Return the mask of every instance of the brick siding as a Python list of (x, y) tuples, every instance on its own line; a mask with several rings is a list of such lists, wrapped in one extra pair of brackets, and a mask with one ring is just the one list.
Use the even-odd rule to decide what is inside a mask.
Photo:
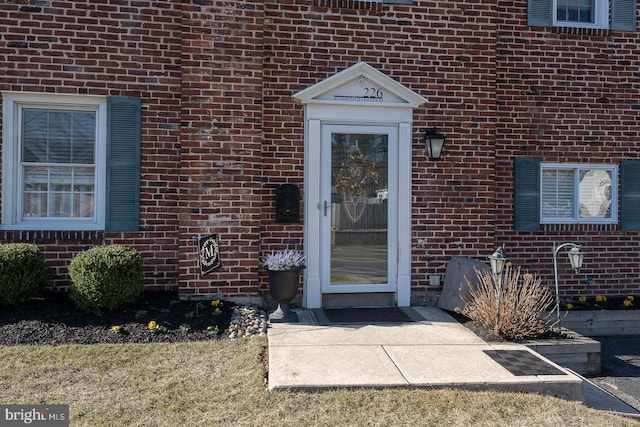
[(0, 232), (0, 242), (27, 241), (36, 243), (45, 254), (51, 271), (50, 281), (53, 286), (68, 287), (67, 262), (77, 253), (92, 246), (105, 243), (122, 243), (135, 247), (143, 254), (145, 265), (145, 285), (152, 289), (175, 289), (177, 284), (178, 231), (178, 169), (180, 158), (181, 18), (180, 2), (130, 1), (107, 2), (9, 1), (0, 3), (0, 90), (72, 94), (136, 96), (142, 98), (141, 209), (141, 229), (140, 233), (76, 232)]
[[(564, 253), (560, 254), (559, 268), (562, 293), (568, 295), (600, 294), (619, 295), (638, 293), (640, 286), (640, 255), (637, 232), (622, 232), (617, 225), (543, 225), (540, 232), (513, 232), (513, 158), (525, 156), (537, 157), (544, 162), (560, 162), (616, 164), (625, 159), (637, 159), (640, 113), (638, 106), (640, 79), (637, 68), (640, 52), (637, 46), (638, 33), (597, 30), (566, 31), (549, 28), (531, 28), (526, 26), (526, 1), (516, 1), (500, 11), (498, 22), (497, 100), (499, 105), (496, 126), (496, 198), (499, 202), (496, 211), (496, 242), (507, 246), (508, 255), (520, 266), (541, 274), (547, 283), (553, 283), (552, 252), (554, 243), (573, 242), (583, 245), (586, 260), (579, 274), (574, 274)], [(587, 278), (594, 279), (595, 285), (587, 286)]]
[[(606, 293), (610, 295), (638, 292), (640, 255), (636, 233), (620, 231), (617, 226), (544, 226), (541, 232), (513, 231), (513, 158), (532, 155), (546, 161), (613, 163), (637, 157), (640, 74), (637, 34), (598, 30), (566, 31), (526, 26), (526, 1), (415, 1), (413, 5), (366, 4), (361, 1), (171, 1), (63, 2), (8, 1), (0, 5), (0, 90), (81, 94), (141, 96), (143, 106), (141, 232), (135, 233), (50, 233), (2, 232), (0, 241), (34, 241), (46, 252), (55, 286), (67, 286), (66, 265), (71, 255), (91, 245), (115, 242), (129, 244), (143, 251), (148, 288), (179, 288), (183, 294), (256, 295), (267, 291), (266, 277), (258, 261), (269, 250), (303, 247), (303, 224), (275, 223), (275, 187), (283, 183), (296, 183), (304, 194), (304, 110), (291, 96), (362, 60), (428, 99), (428, 103), (414, 111), (412, 150), (412, 292), (432, 294), (427, 275), (444, 273), (452, 255), (483, 259), (503, 243), (512, 262), (553, 281), (551, 250), (554, 242), (580, 242), (587, 253), (582, 273), (575, 275), (562, 265), (563, 294)], [(222, 268), (201, 278), (196, 238), (212, 233), (219, 233)], [(448, 137), (441, 161), (427, 160), (422, 131), (435, 126)], [(595, 288), (586, 289), (586, 277), (595, 279)]]

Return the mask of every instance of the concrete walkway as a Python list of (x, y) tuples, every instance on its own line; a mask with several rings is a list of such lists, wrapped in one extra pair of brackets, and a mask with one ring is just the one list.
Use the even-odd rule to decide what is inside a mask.
[[(475, 390), (495, 390), (532, 392), (582, 401), (584, 397), (582, 378), (521, 345), (510, 343), (486, 343), (438, 307), (411, 307), (424, 318), (424, 322), (385, 324), (333, 324), (322, 327), (310, 310), (297, 310), (300, 323), (272, 323), (268, 332), (269, 350), (269, 389), (315, 389), (345, 387), (413, 387), (436, 388), (454, 387)], [(506, 364), (497, 362), (487, 354), (497, 350), (498, 355), (509, 353), (533, 357), (542, 370), (551, 370), (554, 374), (515, 375)]]

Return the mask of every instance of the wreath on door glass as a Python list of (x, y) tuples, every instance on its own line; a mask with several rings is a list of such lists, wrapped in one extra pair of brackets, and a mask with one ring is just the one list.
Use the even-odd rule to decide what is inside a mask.
[(354, 223), (358, 221), (364, 213), (367, 202), (367, 193), (371, 185), (378, 183), (379, 176), (376, 170), (376, 163), (370, 159), (366, 157), (359, 147), (354, 146), (338, 172), (335, 177), (335, 182), (336, 188), (341, 194), (343, 198), (343, 205), (350, 221)]

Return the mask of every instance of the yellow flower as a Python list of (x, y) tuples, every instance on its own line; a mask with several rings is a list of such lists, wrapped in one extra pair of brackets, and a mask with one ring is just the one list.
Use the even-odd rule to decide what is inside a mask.
[(595, 300), (597, 301), (595, 302), (606, 302), (607, 300), (606, 296), (602, 295), (597, 295)]
[(219, 309), (221, 308), (216, 307), (214, 311), (215, 314), (218, 315), (222, 313), (223, 312)]
[(629, 301), (634, 301), (634, 296), (628, 296), (625, 298)]
[(214, 300), (211, 303), (212, 306), (217, 307), (220, 305), (220, 300), (218, 299)]
[(157, 323), (154, 321), (150, 321), (148, 324), (148, 329), (151, 330), (155, 329), (157, 327)]
[(571, 310), (573, 308), (573, 304), (569, 303), (566, 305), (567, 310)]
[(632, 302), (630, 300), (626, 299), (623, 301), (623, 305), (626, 307), (628, 307), (632, 305)]
[(111, 332), (112, 332), (116, 333), (120, 331), (121, 327), (117, 325), (116, 326), (112, 326), (111, 328)]
[(580, 296), (579, 298), (579, 302), (583, 303), (587, 301), (587, 297), (585, 296)]

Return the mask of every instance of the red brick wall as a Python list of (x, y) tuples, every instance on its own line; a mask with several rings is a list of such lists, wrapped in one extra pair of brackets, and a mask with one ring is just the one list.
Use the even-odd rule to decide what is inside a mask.
[[(543, 276), (546, 283), (553, 284), (552, 248), (554, 243), (574, 242), (582, 245), (585, 253), (584, 267), (578, 275), (572, 272), (564, 250), (559, 256), (559, 266), (561, 293), (568, 295), (603, 294), (611, 295), (637, 293), (640, 287), (640, 255), (637, 232), (621, 232), (618, 226), (574, 225), (543, 225), (540, 232), (513, 232), (513, 159), (517, 157), (535, 157), (544, 162), (564, 162), (617, 164), (624, 159), (637, 159), (640, 112), (638, 93), (640, 87), (638, 33), (597, 30), (562, 30), (547, 28), (531, 28), (526, 26), (526, 1), (503, 2), (508, 5), (500, 9), (498, 32), (497, 94), (498, 114), (496, 125), (496, 242), (506, 245), (507, 254), (515, 263)], [(586, 287), (587, 278), (595, 279), (595, 287)]]
[[(182, 65), (182, 112), (180, 167), (180, 289), (185, 294), (221, 293), (228, 295), (256, 295), (258, 291), (258, 262), (260, 246), (262, 143), (262, 81), (263, 1), (195, 1), (183, 6)], [(197, 238), (212, 233), (219, 234), (222, 266), (206, 277), (201, 277), (198, 261)]]
[[(304, 129), (303, 107), (292, 102), (292, 95), (360, 61), (364, 61), (427, 98), (430, 102), (414, 111), (412, 240), (413, 244), (413, 291), (425, 292), (428, 274), (444, 274), (447, 260), (454, 255), (483, 256), (493, 249), (493, 189), (494, 158), (492, 153), (495, 117), (495, 2), (415, 2), (416, 6), (386, 5), (377, 10), (320, 7), (321, 1), (289, 1), (270, 2), (265, 5), (264, 88), (264, 151), (263, 174), (266, 188), (263, 204), (268, 210), (263, 214), (262, 249), (302, 248), (302, 226), (274, 224), (271, 186), (282, 182), (303, 183)], [(426, 159), (421, 129), (434, 126), (447, 135), (446, 151), (442, 161), (434, 162)]]
[[(259, 258), (271, 250), (303, 247), (303, 225), (275, 223), (275, 187), (282, 183), (298, 184), (304, 194), (304, 108), (292, 101), (292, 95), (362, 60), (427, 98), (428, 103), (414, 111), (412, 180), (412, 291), (427, 292), (428, 274), (444, 274), (447, 261), (455, 255), (484, 259), (501, 243), (515, 263), (552, 282), (551, 248), (554, 241), (582, 243), (587, 255), (582, 273), (574, 276), (561, 264), (563, 293), (585, 294), (585, 278), (594, 278), (597, 287), (589, 293), (638, 293), (638, 233), (620, 232), (617, 226), (544, 226), (541, 232), (513, 232), (513, 158), (532, 155), (544, 161), (611, 163), (637, 157), (639, 87), (637, 33), (598, 31), (564, 31), (526, 26), (526, 1), (417, 1), (412, 5), (385, 5), (368, 8), (357, 2), (305, 0), (256, 1), (197, 1), (35, 2), (16, 0), (0, 4), (0, 90), (82, 94), (141, 96), (143, 109), (141, 232), (137, 233), (2, 232), (0, 241), (36, 241), (47, 254), (56, 286), (67, 284), (66, 266), (72, 254), (95, 244), (117, 242), (135, 246), (144, 253), (147, 287), (179, 287), (184, 294), (255, 295), (266, 290), (265, 274), (259, 269)], [(204, 278), (200, 276), (196, 238), (212, 233), (219, 233), (222, 267)], [(447, 138), (443, 160), (427, 160), (421, 130), (436, 126)]]
[(69, 1), (64, 2), (13, 0), (0, 3), (0, 90), (74, 94), (137, 96), (142, 98), (141, 232), (136, 233), (72, 232), (0, 232), (0, 242), (25, 241), (36, 243), (46, 255), (51, 271), (51, 284), (64, 287), (68, 285), (67, 265), (72, 256), (84, 249), (102, 243), (122, 243), (135, 247), (143, 253), (145, 264), (145, 284), (150, 288), (176, 288), (177, 277), (178, 237), (177, 215), (179, 150), (180, 98), (180, 2), (130, 1), (101, 2)]

